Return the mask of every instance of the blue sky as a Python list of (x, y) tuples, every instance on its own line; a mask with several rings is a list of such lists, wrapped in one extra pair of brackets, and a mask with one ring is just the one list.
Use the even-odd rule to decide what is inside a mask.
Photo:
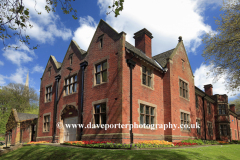
[[(34, 8), (34, 0), (23, 0), (23, 2), (30, 11), (30, 20), (34, 27), (25, 31), (31, 38), (31, 45), (39, 45), (38, 50), (29, 50), (24, 44), (19, 50), (8, 49), (4, 50), (4, 46), (0, 42), (0, 86), (4, 86), (11, 82), (21, 83), (25, 83), (27, 73), (29, 70), (30, 86), (39, 91), (40, 85), (40, 80), (49, 58), (51, 54), (60, 62), (62, 62), (71, 40), (74, 39), (82, 49), (87, 50), (89, 43), (101, 18), (119, 32), (124, 31), (127, 35), (126, 40), (134, 45), (133, 34), (143, 28), (147, 28), (153, 35), (152, 44), (152, 55), (158, 54), (176, 47), (179, 35), (183, 37), (183, 41), (186, 48), (191, 66), (194, 73), (196, 86), (202, 89), (204, 84), (213, 84), (213, 88), (214, 94), (226, 94), (226, 90), (224, 84), (224, 76), (218, 81), (213, 83), (213, 77), (207, 77), (206, 73), (209, 71), (209, 66), (205, 64), (202, 56), (201, 56), (204, 46), (201, 41), (202, 35), (207, 32), (216, 32), (216, 26), (214, 21), (214, 17), (219, 17), (222, 1), (220, 0), (154, 0), (125, 0), (124, 9), (116, 19), (113, 13), (105, 15), (109, 11), (107, 7), (112, 4), (112, 0), (89, 0), (73, 2), (72, 5), (74, 9), (77, 9), (77, 15), (78, 19), (74, 20), (71, 16), (63, 14), (59, 6), (55, 13), (48, 13), (44, 10), (45, 2), (41, 0), (37, 0), (36, 10), (43, 14), (38, 15)], [(17, 37), (6, 41), (5, 43), (13, 45), (19, 45)], [(228, 95), (231, 101), (236, 98), (231, 92)], [(239, 95), (240, 91), (235, 93)]]

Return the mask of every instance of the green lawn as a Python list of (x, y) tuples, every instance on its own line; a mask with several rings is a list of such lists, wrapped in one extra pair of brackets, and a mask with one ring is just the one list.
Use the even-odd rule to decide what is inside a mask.
[(178, 159), (191, 160), (196, 159), (200, 160), (204, 159), (219, 159), (223, 160), (228, 159), (233, 159), (237, 160), (240, 156), (240, 145), (236, 144), (232, 144), (230, 145), (226, 145), (208, 146), (196, 148), (168, 149), (156, 150), (121, 150), (99, 149), (77, 148), (62, 147), (58, 147), (43, 145), (25, 146), (17, 150), (8, 153), (1, 156), (0, 160), (31, 160), (38, 159), (57, 160), (68, 159), (66, 160), (75, 159), (115, 159), (113, 160), (120, 159), (170, 159), (174, 159), (180, 160)]

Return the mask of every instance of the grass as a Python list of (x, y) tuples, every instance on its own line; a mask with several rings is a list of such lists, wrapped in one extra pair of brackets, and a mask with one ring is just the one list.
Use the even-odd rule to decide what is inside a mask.
[(67, 147), (59, 147), (44, 145), (39, 145), (25, 146), (17, 150), (8, 153), (1, 156), (0, 160), (6, 160), (10, 159), (19, 160), (24, 160), (45, 159), (49, 160), (64, 159), (70, 160), (77, 159), (115, 159), (113, 160), (122, 159), (181, 159), (190, 160), (197, 159), (195, 160), (208, 159), (219, 159), (224, 160), (235, 159), (239, 159), (240, 155), (240, 145), (236, 144), (229, 145), (222, 145), (208, 146), (196, 148), (169, 149), (155, 150), (122, 150), (100, 149), (77, 148)]

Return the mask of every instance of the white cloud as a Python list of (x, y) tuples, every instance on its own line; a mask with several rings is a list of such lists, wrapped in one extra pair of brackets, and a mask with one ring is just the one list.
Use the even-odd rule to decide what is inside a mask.
[(0, 75), (0, 86), (4, 86), (6, 83), (5, 79), (6, 77), (2, 75)]
[(44, 72), (44, 67), (40, 66), (37, 64), (38, 65), (34, 66), (31, 73), (37, 72), (42, 73)]
[(2, 65), (3, 67), (4, 63), (5, 62), (0, 61), (0, 67)]
[(195, 78), (195, 86), (196, 86), (201, 89), (204, 90), (204, 88), (203, 86), (207, 84), (212, 84), (213, 86), (213, 94), (227, 94), (229, 97), (230, 98), (236, 97), (236, 95), (240, 94), (240, 90), (239, 92), (230, 92), (228, 93), (226, 88), (225, 85), (225, 80), (227, 76), (225, 75), (224, 75), (217, 81), (214, 80), (214, 78), (210, 72), (210, 70), (212, 66), (208, 66), (204, 64), (201, 64), (201, 66), (195, 70), (194, 74)]
[[(148, 29), (153, 35), (152, 44), (152, 54), (155, 55), (175, 47), (178, 41), (178, 37), (182, 35), (184, 42), (185, 46), (188, 51), (195, 52), (196, 48), (201, 44), (201, 35), (205, 32), (213, 31), (212, 30), (210, 25), (204, 23), (204, 18), (202, 14), (204, 10), (207, 5), (215, 3), (219, 4), (218, 0), (210, 2), (206, 0), (177, 0), (165, 1), (153, 0), (147, 2), (143, 0), (133, 0), (129, 1), (124, 1), (124, 9), (117, 18), (114, 17), (114, 13), (112, 13), (106, 17), (106, 21), (115, 29), (119, 32), (123, 31), (127, 33), (126, 40), (133, 44), (135, 44), (133, 37), (134, 33), (144, 28)], [(101, 10), (102, 15), (109, 11), (107, 7), (112, 4), (112, 0), (98, 0), (98, 4)]]
[[(33, 26), (33, 27), (26, 30), (26, 34), (42, 43), (51, 42), (51, 43), (56, 39), (54, 38), (59, 37), (63, 39), (64, 40), (68, 40), (71, 36), (72, 38), (72, 32), (71, 30), (66, 28), (60, 20), (59, 16), (52, 12), (48, 13), (45, 9), (46, 1), (38, 0), (24, 0), (23, 2), (26, 8), (29, 8), (30, 16), (30, 22)], [(39, 15), (38, 12), (42, 12)]]
[(79, 24), (80, 22), (80, 27), (76, 29), (76, 31), (74, 33), (73, 41), (74, 39), (82, 49), (87, 50), (97, 26), (97, 24), (91, 16), (88, 16), (85, 18), (80, 17)]
[(11, 61), (13, 62), (11, 63), (18, 64), (16, 65), (21, 66), (22, 63), (26, 63), (32, 61), (34, 56), (35, 58), (36, 56), (33, 50), (31, 50), (26, 46), (24, 44), (20, 44), (19, 42), (16, 44), (10, 45), (13, 46), (21, 46), (16, 50), (13, 48), (8, 48), (5, 50), (3, 50), (3, 56), (7, 59)]
[(26, 77), (28, 70), (27, 68), (18, 68), (14, 74), (11, 74), (10, 78), (9, 76), (10, 81), (17, 83), (20, 83), (25, 84), (26, 78)]

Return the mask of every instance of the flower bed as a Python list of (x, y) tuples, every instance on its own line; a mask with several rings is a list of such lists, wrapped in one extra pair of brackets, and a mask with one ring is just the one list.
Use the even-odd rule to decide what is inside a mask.
[(173, 142), (174, 146), (190, 146), (199, 145), (197, 143), (183, 142)]
[(42, 141), (34, 142), (36, 141), (32, 141), (27, 143), (28, 144), (40, 144), (49, 143), (49, 141)]
[(222, 145), (223, 144), (229, 144), (229, 142), (223, 141), (218, 141), (218, 143)]
[(113, 143), (109, 141), (70, 141), (64, 142), (64, 144), (73, 145), (84, 147), (104, 148), (108, 148), (123, 149), (128, 149), (133, 148), (137, 149), (142, 148), (155, 148), (170, 147), (174, 147), (173, 143), (171, 142), (156, 140), (148, 141), (141, 141), (135, 144), (129, 144)]
[(97, 148), (130, 148), (130, 144), (123, 144), (117, 143), (113, 143), (109, 141), (94, 141), (90, 140), (92, 141), (66, 141), (62, 144), (74, 145), (82, 147)]
[(172, 147), (174, 146), (172, 142), (170, 142), (162, 140), (147, 140), (143, 141), (139, 141), (138, 143), (134, 144), (133, 143), (133, 147), (138, 148), (155, 148), (168, 147)]
[(208, 140), (194, 139), (189, 139), (185, 140), (180, 141), (182, 142), (193, 143), (197, 143), (199, 145), (214, 145), (219, 144), (219, 142), (215, 140)]
[(108, 141), (68, 141), (63, 143), (69, 145), (81, 146), (79, 147), (98, 148), (104, 148), (123, 149), (138, 149), (145, 148), (143, 149), (150, 148), (154, 148), (173, 147), (181, 147), (202, 145), (211, 144), (228, 144), (228, 142), (222, 141), (215, 141), (211, 140), (207, 141), (203, 141), (199, 139), (197, 140), (192, 140), (188, 139), (190, 140), (184, 140), (180, 142), (170, 142), (162, 140), (151, 140), (139, 141), (138, 143), (132, 144), (127, 144), (115, 143)]

